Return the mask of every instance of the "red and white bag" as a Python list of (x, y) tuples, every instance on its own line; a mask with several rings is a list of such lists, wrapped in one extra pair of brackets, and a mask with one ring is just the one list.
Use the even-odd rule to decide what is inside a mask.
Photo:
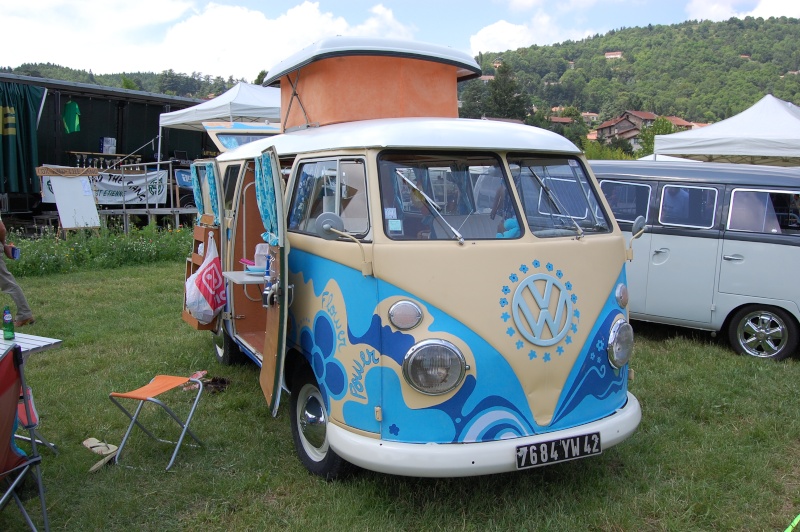
[(217, 314), (225, 305), (227, 300), (224, 280), (222, 275), (221, 264), (213, 234), (210, 232), (205, 252), (204, 261), (198, 270), (187, 279), (185, 285), (186, 307), (190, 314), (202, 324), (206, 324), (212, 321)]

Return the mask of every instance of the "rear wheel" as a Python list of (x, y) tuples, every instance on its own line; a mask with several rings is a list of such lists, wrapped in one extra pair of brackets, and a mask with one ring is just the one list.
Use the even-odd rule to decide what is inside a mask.
[(212, 333), (213, 337), (216, 357), (218, 362), (223, 365), (232, 365), (241, 364), (246, 361), (246, 357), (239, 347), (225, 330), (223, 324), (220, 322), (220, 331)]
[(323, 397), (313, 373), (308, 366), (302, 366), (298, 371), (293, 379), (291, 395), (291, 426), (293, 439), (296, 451), (301, 462), (312, 473), (328, 480), (334, 480), (345, 476), (352, 471), (352, 465), (336, 454), (329, 446), (327, 436), (328, 415)]
[(749, 306), (741, 309), (733, 316), (729, 324), (728, 331), (729, 340), (734, 350), (740, 354), (775, 360), (781, 360), (793, 354), (798, 345), (798, 327), (792, 316), (782, 309), (775, 307), (763, 307)]

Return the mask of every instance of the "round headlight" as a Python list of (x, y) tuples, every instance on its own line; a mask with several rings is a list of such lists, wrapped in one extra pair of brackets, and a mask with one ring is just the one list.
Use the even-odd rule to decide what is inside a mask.
[(425, 340), (413, 346), (406, 355), (403, 362), (403, 374), (408, 383), (419, 392), (429, 395), (437, 395), (446, 393), (456, 388), (464, 378), (467, 367), (464, 357), (456, 346), (444, 340), (437, 339), (435, 340)]
[(401, 330), (407, 330), (416, 327), (422, 320), (422, 311), (416, 303), (407, 300), (403, 300), (395, 303), (391, 306), (388, 312), (388, 316), (391, 323), (397, 328)]
[(634, 338), (633, 329), (631, 325), (620, 316), (613, 324), (609, 335), (608, 346), (608, 354), (609, 360), (612, 366), (618, 369), (627, 364), (633, 352)]
[(629, 301), (628, 289), (626, 285), (621, 283), (622, 284), (617, 285), (615, 292), (615, 297), (618, 305), (622, 308), (626, 308)]

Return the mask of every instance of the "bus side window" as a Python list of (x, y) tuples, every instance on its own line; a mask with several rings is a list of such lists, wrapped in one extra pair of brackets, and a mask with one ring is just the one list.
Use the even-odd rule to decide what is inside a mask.
[(354, 233), (366, 233), (369, 228), (366, 188), (366, 178), (364, 162), (360, 160), (327, 160), (305, 163), (301, 165), (289, 213), (289, 230), (307, 233), (316, 234), (316, 218), (324, 212), (332, 212), (342, 217), (346, 231)]
[(781, 230), (770, 193), (762, 191), (744, 190), (733, 190), (728, 228), (732, 230), (774, 234), (781, 233)]
[(341, 192), (340, 201), (340, 215), (344, 222), (345, 230), (351, 233), (360, 234), (366, 233), (369, 228), (369, 219), (367, 201), (365, 163), (360, 160), (341, 160), (339, 170), (340, 183), (339, 187)]
[(606, 197), (608, 202), (615, 217), (618, 221), (627, 222), (632, 222), (639, 216), (643, 216), (647, 219), (651, 188), (649, 185), (626, 182), (618, 182), (605, 180), (601, 182), (601, 189)]
[(702, 228), (707, 229), (713, 227), (715, 222), (717, 188), (689, 186), (665, 185), (662, 192), (660, 215), (659, 221), (665, 225), (676, 225), (686, 227)]

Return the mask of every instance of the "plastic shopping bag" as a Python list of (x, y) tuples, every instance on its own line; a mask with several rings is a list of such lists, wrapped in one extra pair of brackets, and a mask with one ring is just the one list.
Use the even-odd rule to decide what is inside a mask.
[(186, 280), (185, 286), (186, 308), (194, 318), (204, 325), (211, 322), (217, 314), (225, 305), (227, 300), (224, 280), (222, 275), (221, 264), (213, 234), (209, 234), (208, 244), (205, 248), (205, 257), (201, 267)]

